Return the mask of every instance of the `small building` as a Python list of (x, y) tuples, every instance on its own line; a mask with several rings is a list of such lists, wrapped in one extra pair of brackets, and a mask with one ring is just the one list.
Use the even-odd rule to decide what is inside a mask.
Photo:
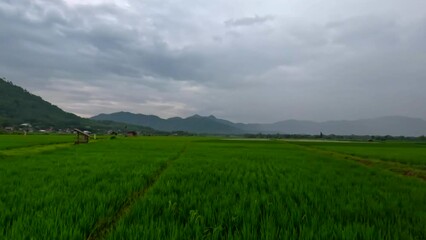
[(78, 129), (74, 129), (74, 131), (76, 134), (76, 139), (75, 144), (85, 143), (89, 143), (90, 135)]
[(4, 130), (10, 132), (14, 131), (14, 127), (5, 127)]
[(20, 131), (21, 129), (24, 133), (25, 136), (28, 132), (33, 132), (33, 129), (31, 124), (29, 123), (24, 123), (20, 124)]
[(30, 128), (33, 126), (29, 123), (23, 123), (19, 125), (22, 127)]
[(133, 137), (137, 136), (137, 132), (135, 131), (128, 131), (127, 133), (127, 137)]

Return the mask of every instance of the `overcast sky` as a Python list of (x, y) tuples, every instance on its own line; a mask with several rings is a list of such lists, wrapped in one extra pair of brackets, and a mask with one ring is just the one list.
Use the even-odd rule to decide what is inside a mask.
[(0, 0), (0, 75), (70, 112), (86, 117), (102, 113), (121, 111), (158, 115), (162, 117), (187, 116), (194, 114), (211, 115), (239, 122), (273, 122), (286, 119), (325, 120), (355, 119), (393, 115), (402, 115), (426, 119), (426, 0), (269, 0), (219, 0), (211, 1), (189, 0), (57, 0)]

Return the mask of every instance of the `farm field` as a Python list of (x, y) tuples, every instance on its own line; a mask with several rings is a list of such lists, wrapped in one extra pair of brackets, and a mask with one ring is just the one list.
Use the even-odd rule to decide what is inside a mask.
[[(367, 165), (345, 157), (347, 154), (398, 162), (398, 164), (422, 171), (426, 146), (414, 143), (397, 143), (386, 151), (378, 144), (290, 142), (282, 141), (249, 141), (239, 140), (229, 141), (217, 138), (187, 137), (138, 137), (130, 138), (105, 139), (85, 145), (70, 145), (64, 148), (41, 151), (34, 154), (30, 147), (24, 147), (19, 155), (1, 154), (8, 149), (0, 149), (0, 239), (348, 239), (423, 239), (426, 234), (426, 180), (415, 175), (406, 175), (384, 168), (380, 164)], [(0, 146), (5, 146), (8, 136), (0, 136)], [(415, 152), (408, 157), (402, 153)], [(392, 151), (394, 155), (385, 155)]]
[(416, 165), (424, 167), (426, 170), (426, 143), (424, 142), (419, 143), (407, 142), (332, 142), (323, 142), (319, 141), (303, 142), (296, 142), (301, 145), (311, 147), (337, 152), (368, 158), (372, 158), (411, 165)]
[(75, 137), (72, 135), (29, 135), (25, 136), (21, 135), (0, 135), (0, 150), (12, 149), (17, 148), (36, 146), (53, 144), (56, 143), (68, 143), (72, 142)]

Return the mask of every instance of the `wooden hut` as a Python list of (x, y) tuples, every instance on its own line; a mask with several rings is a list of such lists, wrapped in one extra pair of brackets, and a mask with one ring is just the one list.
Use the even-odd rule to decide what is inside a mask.
[(128, 131), (127, 133), (127, 137), (136, 137), (137, 136), (137, 132), (135, 131)]
[(89, 143), (90, 135), (78, 129), (74, 129), (74, 131), (76, 134), (76, 139), (75, 144), (85, 143)]

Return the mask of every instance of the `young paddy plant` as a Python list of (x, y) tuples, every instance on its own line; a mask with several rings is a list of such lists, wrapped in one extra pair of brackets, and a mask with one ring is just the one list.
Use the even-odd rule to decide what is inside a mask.
[(94, 230), (99, 222), (113, 221), (116, 214), (134, 192), (139, 191), (151, 182), (152, 175), (181, 149), (185, 144), (186, 139), (176, 139), (172, 140), (153, 138), (147, 139), (126, 139), (106, 140), (33, 155), (7, 156), (0, 159), (0, 238), (5, 239), (84, 239)]
[(426, 190), (424, 181), (399, 175), (374, 167), (310, 151), (292, 144), (279, 141), (226, 141), (204, 138), (154, 137), (133, 138), (108, 140), (35, 154), (7, 155), (0, 157), (0, 239), (80, 239), (90, 237), (94, 239), (317, 239), (420, 239), (425, 236), (426, 214)]
[(21, 148), (35, 146), (46, 145), (60, 143), (72, 143), (74, 139), (74, 135), (0, 135), (0, 151), (5, 150), (17, 148)]
[(112, 239), (302, 239), (420, 239), (425, 236), (426, 207), (423, 203), (426, 198), (425, 182), (415, 179), (410, 179), (377, 169), (363, 166), (356, 163), (314, 154), (289, 144), (277, 142), (217, 141), (198, 141), (191, 144), (186, 151), (159, 179), (153, 187), (118, 224), (107, 238)]
[(299, 145), (331, 151), (361, 157), (368, 159), (370, 158), (405, 164), (426, 169), (426, 146), (424, 143), (408, 142), (319, 142), (321, 141), (313, 142), (307, 142), (299, 141), (294, 143)]

